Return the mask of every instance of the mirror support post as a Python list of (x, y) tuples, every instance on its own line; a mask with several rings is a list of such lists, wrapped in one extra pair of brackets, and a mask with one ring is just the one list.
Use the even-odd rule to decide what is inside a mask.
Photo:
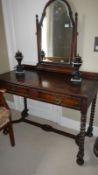
[(40, 27), (39, 22), (38, 15), (36, 15), (36, 26), (37, 32), (36, 30), (37, 40), (37, 44), (38, 56), (38, 60), (40, 63), (40, 39), (41, 41), (40, 36), (41, 31), (40, 33)]
[(76, 58), (77, 54), (77, 39), (78, 31), (77, 27), (78, 21), (78, 13), (75, 13), (75, 46), (74, 55)]

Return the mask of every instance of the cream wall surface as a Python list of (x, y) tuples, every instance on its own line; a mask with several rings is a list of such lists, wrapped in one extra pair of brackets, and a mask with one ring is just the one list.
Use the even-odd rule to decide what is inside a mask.
[[(0, 1), (0, 74), (6, 72), (10, 70), (10, 68), (8, 56), (7, 46), (6, 39), (5, 30), (4, 25), (3, 14), (2, 9), (1, 0)], [(10, 101), (13, 101), (13, 96), (9, 94), (6, 94), (6, 99)]]
[(37, 1), (29, 0), (15, 0), (13, 1), (11, 0), (12, 3), (13, 17), (15, 32), (16, 44), (16, 48), (22, 51), (24, 55), (24, 62), (30, 64), (36, 64), (38, 60), (37, 57), (37, 51), (36, 34), (36, 14), (38, 14), (40, 19), (41, 15), (44, 6), (47, 1), (48, 0), (40, 0), (42, 1), (36, 0)]
[(5, 36), (5, 32), (3, 18), (2, 10), (1, 1), (0, 2), (0, 73), (2, 73), (9, 70), (10, 68), (9, 67), (9, 63), (7, 49)]
[[(23, 52), (24, 57), (24, 61), (22, 62), (29, 64), (36, 64), (38, 60), (37, 57), (37, 53), (36, 32), (36, 22), (35, 15), (38, 14), (40, 19), (42, 11), (45, 4), (48, 0), (35, 0), (37, 1), (31, 0), (9, 0), (9, 2), (6, 0), (7, 4), (10, 2), (12, 10), (13, 25), (14, 31), (16, 49), (15, 51), (19, 50)], [(73, 13), (78, 12), (79, 17), (78, 18), (78, 30), (79, 34), (78, 39), (78, 53), (82, 56), (83, 62), (83, 66), (82, 64), (81, 70), (88, 71), (98, 72), (98, 52), (94, 52), (94, 37), (98, 35), (98, 25), (97, 21), (98, 15), (98, 0), (69, 0), (67, 1), (71, 4), (72, 10), (75, 12)], [(77, 121), (80, 115), (79, 112), (65, 108), (62, 108), (62, 116), (64, 116), (70, 118), (70, 115), (72, 119)], [(98, 110), (96, 110), (96, 120), (95, 125), (98, 126)], [(98, 106), (98, 101), (97, 104)], [(43, 107), (44, 109), (44, 104)]]
[(78, 39), (78, 51), (79, 53), (82, 57), (83, 61), (83, 65), (81, 69), (87, 71), (91, 71), (98, 72), (98, 52), (94, 52), (94, 40), (95, 36), (98, 36), (98, 25), (97, 21), (98, 15), (98, 0), (69, 0), (69, 3), (70, 1), (75, 12), (76, 11), (77, 11), (79, 16), (78, 21), (78, 30), (79, 34)]

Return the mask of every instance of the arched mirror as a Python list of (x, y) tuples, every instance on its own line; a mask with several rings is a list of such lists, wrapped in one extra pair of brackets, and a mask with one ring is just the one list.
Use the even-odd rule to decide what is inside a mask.
[(38, 54), (39, 62), (40, 64), (63, 65), (71, 65), (72, 58), (75, 56), (76, 56), (77, 38), (77, 13), (74, 20), (73, 15), (71, 8), (69, 4), (66, 0), (49, 0), (44, 9), (42, 15), (40, 22), (38, 19), (38, 15), (36, 15), (37, 34)]

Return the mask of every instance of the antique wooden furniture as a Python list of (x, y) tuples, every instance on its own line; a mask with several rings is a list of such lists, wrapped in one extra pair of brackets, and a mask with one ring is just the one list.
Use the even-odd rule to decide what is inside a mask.
[[(16, 76), (15, 71), (11, 71), (7, 73), (0, 75), (0, 83), (2, 87), (7, 89), (7, 92), (13, 94), (25, 97), (24, 98), (24, 109), (22, 113), (22, 117), (18, 120), (12, 123), (17, 123), (23, 121), (41, 128), (47, 131), (52, 131), (75, 139), (79, 147), (79, 150), (77, 156), (77, 163), (81, 166), (84, 162), (84, 148), (85, 136), (92, 136), (95, 109), (96, 101), (98, 86), (98, 74), (89, 72), (81, 72), (82, 80), (81, 84), (74, 84), (71, 80), (71, 76), (74, 69), (71, 64), (74, 57), (77, 56), (77, 26), (78, 16), (76, 12), (74, 20), (73, 16), (72, 11), (69, 3), (65, 0), (50, 0), (46, 5), (43, 11), (42, 16), (40, 22), (37, 14), (36, 17), (37, 34), (38, 56), (38, 63), (36, 66), (24, 65), (25, 75), (20, 77)], [(74, 134), (64, 132), (54, 128), (48, 125), (44, 125), (36, 122), (31, 121), (27, 118), (28, 114), (27, 102), (27, 98), (34, 99), (40, 101), (74, 109), (80, 111), (81, 115), (80, 120), (80, 132), (78, 136), (72, 135)], [(91, 112), (88, 130), (86, 131), (86, 124), (88, 107), (89, 107), (92, 102)], [(49, 35), (48, 39), (42, 37)], [(46, 31), (47, 27), (51, 32)], [(49, 38), (50, 42), (48, 44)], [(63, 43), (60, 41), (63, 40)], [(56, 29), (59, 28), (59, 30)], [(62, 39), (65, 38), (65, 40)]]
[[(59, 72), (65, 70), (69, 72), (72, 68), (71, 64), (74, 57), (77, 56), (77, 31), (78, 15), (79, 14), (75, 13), (75, 18), (74, 20), (73, 13), (69, 4), (66, 0), (51, 0), (49, 1), (48, 1), (44, 8), (43, 13), (42, 11), (42, 16), (40, 20), (38, 19), (38, 15), (36, 15), (36, 21), (37, 33), (36, 31), (37, 36), (38, 56), (38, 65), (36, 65), (40, 68), (52, 70), (56, 69), (57, 71), (57, 68)], [(65, 68), (66, 66), (66, 70)]]
[(4, 98), (3, 92), (4, 94), (5, 90), (1, 89), (0, 90), (0, 130), (4, 129), (8, 129), (7, 130), (9, 134), (11, 145), (14, 146), (15, 145), (15, 141), (14, 136), (13, 129), (11, 121), (11, 114), (7, 104)]
[[(19, 122), (23, 121), (34, 125), (43, 128), (44, 130), (57, 132), (58, 133), (76, 139), (77, 142), (79, 146), (79, 151), (77, 155), (77, 163), (79, 164), (83, 164), (84, 162), (83, 158), (84, 156), (84, 149), (85, 135), (92, 136), (93, 127), (94, 115), (95, 108), (96, 98), (98, 87), (98, 80), (94, 79), (93, 79), (96, 75), (85, 73), (85, 79), (83, 73), (83, 80), (81, 84), (82, 85), (73, 85), (70, 81), (70, 76), (63, 74), (41, 70), (38, 69), (37, 66), (29, 66), (25, 65), (25, 77), (16, 77), (15, 71), (13, 71), (0, 75), (0, 80), (2, 87), (6, 87), (8, 93), (14, 94), (16, 95), (23, 96), (24, 98), (24, 110), (22, 113), (22, 118), (14, 122)], [(51, 127), (52, 126), (44, 125), (31, 121), (30, 120), (26, 118), (28, 114), (27, 103), (26, 98), (34, 99), (39, 101), (43, 101), (49, 103), (74, 109), (79, 110), (81, 114), (80, 121), (80, 132), (78, 136), (79, 137), (72, 135), (74, 134), (66, 133), (64, 132)], [(86, 123), (88, 107), (89, 107), (92, 102), (92, 104), (91, 113), (88, 131), (86, 133)]]

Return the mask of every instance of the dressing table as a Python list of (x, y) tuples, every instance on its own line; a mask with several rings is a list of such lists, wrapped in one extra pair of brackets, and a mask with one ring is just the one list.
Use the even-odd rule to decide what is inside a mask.
[[(93, 126), (96, 101), (98, 86), (98, 73), (86, 72), (81, 72), (82, 82), (80, 83), (75, 83), (71, 81), (71, 77), (75, 67), (72, 67), (72, 60), (77, 54), (77, 33), (78, 13), (75, 14), (75, 19), (73, 18), (73, 14), (71, 8), (69, 4), (66, 0), (50, 0), (46, 5), (43, 11), (42, 16), (40, 22), (37, 14), (36, 17), (37, 36), (38, 56), (38, 63), (36, 66), (30, 65), (23, 65), (25, 74), (24, 76), (17, 77), (14, 70), (0, 75), (0, 87), (6, 88), (7, 92), (13, 94), (24, 97), (24, 109), (22, 113), (22, 117), (18, 120), (12, 122), (14, 123), (25, 122), (41, 128), (47, 131), (52, 131), (65, 136), (75, 139), (76, 142), (79, 148), (76, 161), (81, 166), (84, 162), (84, 150), (85, 136), (93, 136)], [(74, 109), (80, 111), (80, 133), (76, 136), (70, 133), (65, 132), (52, 127), (53, 126), (45, 125), (31, 121), (27, 118), (28, 114), (27, 102), (27, 98), (34, 99), (40, 101)], [(86, 130), (87, 112), (89, 107), (92, 103), (89, 125), (87, 132)], [(63, 25), (64, 29), (61, 29)]]

